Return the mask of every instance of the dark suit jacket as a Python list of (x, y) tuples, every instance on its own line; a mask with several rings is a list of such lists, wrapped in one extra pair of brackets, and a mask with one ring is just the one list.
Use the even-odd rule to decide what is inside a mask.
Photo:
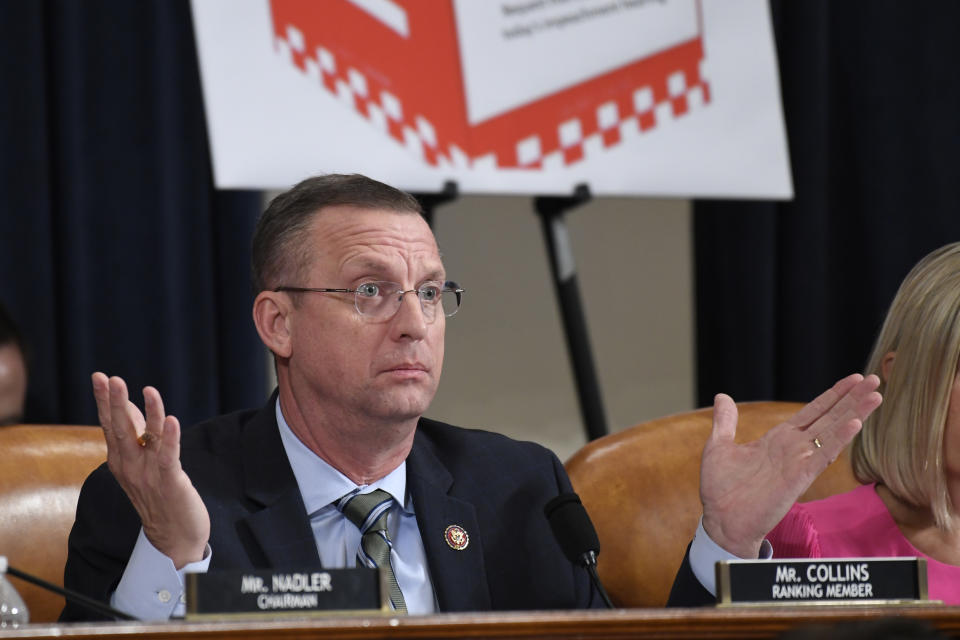
[[(515, 441), (494, 433), (463, 429), (421, 418), (407, 463), (407, 486), (412, 498), (440, 611), (563, 609), (603, 606), (584, 569), (572, 565), (556, 543), (542, 510), (547, 501), (572, 487), (558, 458), (540, 445)], [(314, 538), (298, 487), (280, 440), (273, 398), (262, 410), (233, 413), (183, 430), (181, 452), (182, 465), (203, 498), (211, 518), (212, 571), (254, 569), (303, 570), (321, 565)], [(64, 586), (106, 603), (118, 584), (139, 532), (140, 519), (105, 464), (84, 482), (70, 539)], [(469, 546), (460, 552), (449, 547), (444, 540), (444, 529), (453, 523), (462, 526), (469, 534)], [(69, 602), (60, 620), (84, 620), (101, 617)]]
[(691, 607), (712, 605), (716, 603), (716, 598), (705, 589), (693, 573), (689, 557), (690, 545), (688, 545), (685, 555), (668, 597), (667, 607), (680, 606)]

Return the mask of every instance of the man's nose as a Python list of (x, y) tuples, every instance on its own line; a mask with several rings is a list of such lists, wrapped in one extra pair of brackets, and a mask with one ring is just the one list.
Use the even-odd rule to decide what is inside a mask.
[(428, 321), (427, 312), (422, 303), (417, 290), (407, 290), (396, 293), (400, 297), (399, 308), (394, 317), (394, 322), (397, 326), (401, 335), (407, 335), (416, 339), (422, 339), (425, 334)]

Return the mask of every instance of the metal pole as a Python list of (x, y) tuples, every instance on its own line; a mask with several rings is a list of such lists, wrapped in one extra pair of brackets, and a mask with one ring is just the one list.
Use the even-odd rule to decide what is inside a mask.
[(569, 354), (573, 370), (580, 408), (588, 439), (592, 440), (607, 435), (606, 420), (579, 291), (574, 260), (564, 216), (567, 211), (583, 204), (592, 198), (587, 185), (578, 185), (572, 196), (539, 196), (534, 198), (535, 211), (541, 218), (543, 234), (547, 245), (555, 287)]

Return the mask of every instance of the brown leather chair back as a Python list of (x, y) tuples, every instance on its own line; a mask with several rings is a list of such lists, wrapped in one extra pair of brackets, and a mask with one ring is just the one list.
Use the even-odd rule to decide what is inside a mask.
[[(80, 487), (87, 475), (106, 458), (106, 447), (100, 427), (88, 426), (19, 425), (0, 427), (0, 555), (7, 556), (9, 565), (62, 587), (68, 536), (74, 520)], [(64, 598), (9, 575), (10, 580), (24, 599), (32, 622), (55, 622), (64, 605)]]
[[(601, 547), (598, 563), (598, 572), (614, 603), (623, 607), (661, 607), (665, 605), (673, 580), (700, 517), (699, 480), (701, 453), (712, 427), (712, 407), (656, 419), (595, 440), (576, 452), (565, 465), (573, 484), (596, 527)], [(753, 440), (800, 409), (803, 404), (782, 402), (738, 403), (739, 417), (736, 441), (741, 442)], [(825, 471), (802, 497), (802, 501), (817, 499), (857, 487), (845, 453)]]

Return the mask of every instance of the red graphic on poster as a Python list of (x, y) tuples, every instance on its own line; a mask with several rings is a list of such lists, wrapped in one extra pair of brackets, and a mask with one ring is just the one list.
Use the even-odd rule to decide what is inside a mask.
[[(323, 88), (430, 165), (439, 166), (541, 169), (547, 155), (557, 154), (567, 166), (582, 160), (589, 141), (594, 138), (605, 149), (622, 143), (626, 126), (643, 134), (657, 125), (657, 106), (667, 105), (675, 118), (688, 113), (693, 93), (702, 104), (710, 103), (709, 83), (700, 74), (704, 55), (701, 32), (687, 39), (602, 73), (471, 124), (469, 117), (454, 0), (381, 0), (365, 3), (355, 0), (269, 0), (277, 50)], [(390, 15), (378, 16), (363, 4), (385, 7)]]

